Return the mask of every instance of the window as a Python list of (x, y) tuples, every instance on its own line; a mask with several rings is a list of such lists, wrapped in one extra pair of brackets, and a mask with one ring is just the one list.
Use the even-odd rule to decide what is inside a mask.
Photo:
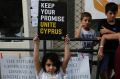
[(0, 0), (0, 34), (2, 38), (3, 36), (6, 37), (18, 37), (23, 36), (23, 19), (22, 4), (22, 0)]

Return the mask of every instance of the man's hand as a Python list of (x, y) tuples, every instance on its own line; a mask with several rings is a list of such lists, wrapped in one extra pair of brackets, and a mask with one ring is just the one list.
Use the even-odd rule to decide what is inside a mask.
[(99, 47), (98, 54), (98, 59), (101, 60), (102, 60), (104, 56), (103, 51), (103, 47)]

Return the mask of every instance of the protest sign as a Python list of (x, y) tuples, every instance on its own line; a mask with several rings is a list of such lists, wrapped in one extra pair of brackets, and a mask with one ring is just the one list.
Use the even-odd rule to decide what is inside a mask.
[(87, 56), (81, 57), (83, 56), (80, 56), (76, 57), (71, 57), (71, 58), (68, 64), (67, 71), (67, 75), (68, 79), (90, 79), (90, 72), (89, 61), (89, 57)]
[(11, 57), (7, 58), (5, 58), (5, 57), (1, 59), (2, 64), (1, 65), (1, 79), (36, 79), (35, 72), (34, 68), (33, 59), (32, 57), (18, 58), (11, 58), (13, 57), (9, 58)]
[(64, 2), (60, 2), (44, 1), (39, 1), (39, 11), (38, 15), (39, 13), (38, 20), (38, 35), (40, 35), (40, 39), (52, 40), (57, 39), (61, 39), (66, 35), (67, 25), (67, 4)]

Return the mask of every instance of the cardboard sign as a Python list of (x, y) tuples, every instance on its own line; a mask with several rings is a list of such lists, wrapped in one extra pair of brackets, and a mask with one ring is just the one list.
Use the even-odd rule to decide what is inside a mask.
[(77, 57), (71, 57), (71, 58), (68, 64), (67, 68), (66, 72), (67, 70), (67, 76), (68, 78), (66, 79), (90, 79), (90, 72), (89, 61), (89, 57), (87, 56), (81, 57), (83, 56), (79, 56)]
[(35, 71), (33, 62), (33, 58), (31, 57), (27, 57), (19, 59), (20, 58), (14, 58), (10, 57), (12, 58), (2, 58), (0, 61), (2, 62), (1, 67), (1, 79), (36, 79)]
[(40, 39), (52, 40), (57, 39), (61, 39), (66, 35), (67, 25), (67, 4), (64, 2), (60, 2), (44, 1), (39, 1), (39, 11), (38, 15), (39, 13), (38, 20), (38, 34), (40, 37)]

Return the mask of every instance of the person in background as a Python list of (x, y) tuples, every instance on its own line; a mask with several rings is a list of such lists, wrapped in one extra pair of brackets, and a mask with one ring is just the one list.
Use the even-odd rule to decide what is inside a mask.
[(99, 53), (98, 56), (99, 60), (102, 60), (104, 56), (103, 52), (104, 48), (104, 45), (107, 40), (118, 40), (119, 42), (119, 44), (116, 50), (115, 55), (114, 68), (115, 66), (115, 77), (112, 79), (120, 79), (120, 33), (117, 33), (113, 34), (109, 34), (103, 35), (100, 42), (100, 46), (98, 52)]
[(69, 43), (70, 41), (67, 35), (65, 38), (65, 40), (64, 45), (65, 45), (64, 49), (65, 49), (64, 53), (64, 57), (62, 62), (60, 61), (60, 57), (55, 53), (47, 53), (43, 56), (42, 61), (40, 64), (39, 57), (40, 57), (39, 50), (39, 44), (40, 42), (38, 36), (35, 36), (33, 40), (34, 48), (34, 55), (33, 53), (34, 57), (34, 62), (36, 73), (36, 78), (39, 79), (63, 79), (64, 76), (66, 71), (67, 65), (71, 56), (71, 54), (69, 48)]
[[(91, 24), (92, 18), (91, 14), (88, 12), (83, 12), (81, 15), (80, 21), (80, 25), (75, 29), (75, 38), (79, 38), (85, 40), (91, 40), (96, 39), (96, 34), (95, 30), (91, 28)], [(91, 51), (96, 44), (94, 43), (96, 42), (90, 41), (81, 41), (82, 49), (91, 49)], [(89, 56), (90, 64), (90, 72), (92, 68), (92, 64), (93, 54), (92, 56), (93, 52), (89, 52), (85, 53), (87, 52), (81, 52), (83, 53), (79, 53), (82, 54), (84, 57), (85, 55)]]
[[(118, 6), (117, 4), (113, 2), (110, 2), (106, 4), (105, 9), (105, 14), (107, 18), (105, 19), (103, 19), (100, 21), (98, 30), (100, 31), (100, 36), (106, 35), (106, 36), (110, 34), (114, 34), (120, 32), (120, 22), (117, 18), (116, 20), (116, 16), (118, 12)], [(102, 58), (100, 62), (99, 68), (100, 74), (101, 79), (111, 79), (112, 70), (114, 69), (114, 55), (117, 47), (119, 43), (118, 44), (118, 40), (107, 40), (104, 45), (103, 53), (102, 54), (104, 54), (104, 57), (100, 57)], [(97, 54), (101, 56), (101, 54), (102, 53), (99, 53)], [(106, 51), (108, 50), (113, 50), (111, 51)], [(102, 47), (101, 45), (100, 47)]]

